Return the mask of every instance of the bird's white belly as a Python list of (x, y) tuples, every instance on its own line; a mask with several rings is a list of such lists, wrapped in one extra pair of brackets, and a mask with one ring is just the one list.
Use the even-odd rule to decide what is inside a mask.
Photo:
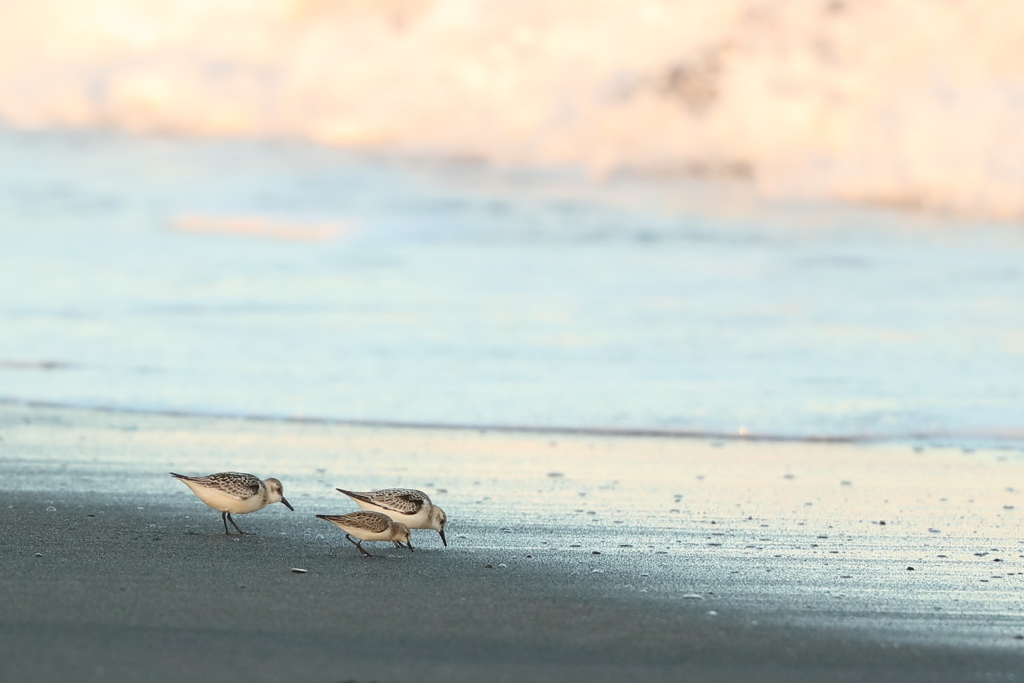
[(199, 499), (212, 508), (219, 511), (234, 514), (244, 514), (256, 511), (264, 507), (262, 496), (255, 495), (245, 499), (238, 499), (219, 490), (200, 486), (186, 480), (186, 483)]
[(414, 515), (407, 515), (383, 508), (373, 504), (358, 499), (354, 499), (358, 506), (364, 510), (382, 513), (386, 515), (394, 521), (401, 522), (411, 529), (424, 529), (431, 528), (428, 515), (425, 509), (422, 509)]
[(368, 541), (390, 541), (393, 537), (393, 533), (390, 529), (383, 532), (375, 532), (360, 528), (345, 526), (340, 526), (345, 532), (361, 540)]

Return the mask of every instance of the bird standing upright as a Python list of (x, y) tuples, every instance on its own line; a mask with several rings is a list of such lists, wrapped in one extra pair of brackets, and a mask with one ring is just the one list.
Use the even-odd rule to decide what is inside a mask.
[(229, 520), (240, 534), (245, 534), (230, 515), (250, 513), (261, 509), (269, 504), (280, 502), (294, 512), (293, 506), (283, 497), (283, 487), (280, 481), (274, 478), (262, 480), (251, 474), (232, 472), (217, 473), (202, 477), (191, 477), (171, 472), (171, 475), (186, 484), (199, 499), (210, 507), (221, 512), (226, 534), (230, 535), (227, 524)]

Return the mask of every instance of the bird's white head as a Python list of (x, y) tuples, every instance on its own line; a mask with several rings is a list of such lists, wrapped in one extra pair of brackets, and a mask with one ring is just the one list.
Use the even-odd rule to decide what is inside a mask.
[(405, 524), (398, 522), (392, 522), (395, 532), (395, 541), (402, 542), (412, 551), (413, 549), (411, 542), (411, 536), (409, 528)]
[(447, 546), (445, 534), (445, 528), (447, 521), (447, 517), (445, 512), (441, 508), (434, 506), (431, 512), (430, 520), (431, 524), (431, 528), (437, 530), (444, 545)]
[(283, 497), (283, 485), (277, 478), (269, 478), (263, 481), (266, 487), (266, 500), (267, 504), (278, 502), (282, 503), (290, 510), (294, 511), (293, 506)]

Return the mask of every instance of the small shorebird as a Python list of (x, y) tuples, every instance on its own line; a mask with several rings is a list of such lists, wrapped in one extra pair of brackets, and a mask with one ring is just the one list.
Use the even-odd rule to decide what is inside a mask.
[(442, 509), (432, 504), (429, 496), (421, 491), (411, 489), (395, 488), (366, 492), (354, 492), (338, 488), (337, 490), (354, 500), (363, 510), (380, 512), (412, 529), (432, 529), (437, 530), (443, 543), (447, 547), (445, 535), (446, 515)]
[[(392, 541), (396, 547), (402, 547), (402, 541), (412, 551), (409, 528), (405, 524), (394, 521), (386, 515), (378, 512), (368, 511), (360, 511), (341, 515), (316, 515), (316, 518), (326, 520), (346, 532), (346, 538), (355, 545), (360, 552), (367, 557), (372, 555), (361, 546), (362, 541)], [(353, 541), (353, 535), (361, 541)]]
[(294, 512), (293, 506), (283, 497), (283, 487), (279, 479), (271, 478), (262, 480), (251, 474), (232, 472), (217, 473), (202, 477), (191, 477), (171, 472), (171, 475), (186, 484), (199, 499), (210, 507), (221, 512), (226, 534), (230, 534), (227, 524), (229, 520), (240, 534), (244, 533), (230, 515), (250, 513), (261, 509), (269, 504), (280, 502)]

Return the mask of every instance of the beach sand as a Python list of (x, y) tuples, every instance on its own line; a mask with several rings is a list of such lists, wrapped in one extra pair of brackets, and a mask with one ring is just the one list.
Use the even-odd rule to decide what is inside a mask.
[[(3, 404), (0, 415), (0, 681), (147, 681), (210, 680), (364, 682), (445, 681), (1024, 681), (1024, 535), (1019, 515), (1024, 484), (1024, 454), (1017, 450), (914, 449), (904, 444), (773, 443), (364, 427), (340, 424), (151, 415)], [(414, 531), (415, 553), (378, 543), (363, 559), (335, 528), (312, 516), (356, 509), (334, 487), (361, 489), (394, 485), (422, 488), (449, 513), (448, 549), (432, 531)], [(224, 536), (220, 518), (166, 473), (196, 474), (233, 469), (281, 479), (295, 512), (278, 505), (236, 519), (248, 536)]]

